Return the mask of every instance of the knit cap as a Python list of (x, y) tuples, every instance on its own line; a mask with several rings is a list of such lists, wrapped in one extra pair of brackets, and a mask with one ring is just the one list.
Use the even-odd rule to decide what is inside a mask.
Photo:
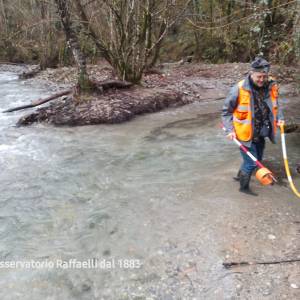
[(257, 72), (261, 72), (268, 73), (270, 69), (270, 63), (263, 58), (261, 57), (256, 57), (252, 63), (251, 62), (251, 67), (252, 71)]

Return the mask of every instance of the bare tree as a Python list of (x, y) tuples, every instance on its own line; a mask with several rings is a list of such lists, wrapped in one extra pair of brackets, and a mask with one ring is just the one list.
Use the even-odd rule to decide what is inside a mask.
[(136, 83), (139, 82), (145, 69), (149, 68), (154, 65), (158, 57), (162, 42), (170, 27), (174, 24), (190, 1), (162, 0), (99, 0), (92, 1), (84, 6), (80, 0), (73, 0), (76, 4), (77, 12), (81, 23), (84, 27), (86, 32), (93, 40), (101, 53), (114, 68), (119, 78), (125, 80)]

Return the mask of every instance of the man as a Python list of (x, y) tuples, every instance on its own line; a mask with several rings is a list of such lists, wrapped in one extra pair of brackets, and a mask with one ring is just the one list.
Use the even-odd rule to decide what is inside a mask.
[[(247, 77), (232, 88), (228, 96), (225, 101), (222, 111), (222, 120), (227, 133), (227, 137), (232, 140), (236, 138), (260, 161), (262, 160), (265, 146), (265, 138), (268, 137), (275, 144), (276, 129), (283, 121), (283, 116), (278, 104), (278, 86), (269, 76), (270, 65), (264, 58), (258, 57), (251, 63), (251, 69)], [(243, 162), (237, 175), (234, 179), (240, 182), (240, 192), (252, 195), (257, 195), (250, 190), (249, 185), (252, 173), (257, 165), (245, 153), (241, 151)]]

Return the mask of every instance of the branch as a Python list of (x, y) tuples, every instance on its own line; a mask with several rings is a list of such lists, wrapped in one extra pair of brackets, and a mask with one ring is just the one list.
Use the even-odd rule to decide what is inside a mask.
[(283, 7), (296, 2), (298, 0), (294, 0), (277, 6), (276, 6), (270, 9), (269, 8), (264, 10), (260, 13), (259, 14), (256, 12), (252, 14), (242, 18), (236, 20), (223, 25), (213, 26), (208, 27), (200, 26), (196, 25), (190, 18), (187, 18), (187, 20), (191, 25), (197, 29), (202, 29), (207, 30), (218, 29), (226, 27), (236, 23), (240, 23), (242, 21), (253, 18), (255, 17), (264, 15), (267, 11), (277, 9), (275, 8)]
[(153, 44), (151, 48), (147, 49), (147, 55), (149, 58), (150, 54), (155, 47), (159, 46), (167, 32), (168, 32), (169, 28), (174, 25), (180, 16), (182, 16), (188, 7), (188, 6), (192, 0), (188, 0), (186, 3), (185, 7), (182, 10), (177, 16), (175, 16), (173, 21), (169, 23), (168, 22), (167, 20), (164, 20), (165, 26), (165, 28), (163, 32), (159, 37), (155, 43)]
[(223, 265), (226, 269), (230, 269), (234, 267), (246, 266), (257, 265), (269, 265), (278, 264), (287, 263), (300, 262), (300, 259), (290, 259), (288, 260), (281, 260), (275, 261), (257, 262), (233, 262), (223, 263)]
[(111, 54), (107, 46), (97, 37), (96, 33), (92, 27), (89, 20), (85, 10), (83, 6), (80, 1), (81, 0), (75, 0), (75, 3), (77, 11), (81, 20), (81, 23), (84, 27), (88, 36), (91, 37), (97, 47), (100, 51), (101, 53), (108, 62), (111, 63)]
[(24, 109), (29, 108), (35, 107), (50, 101), (62, 96), (72, 93), (72, 89), (70, 89), (59, 93), (57, 93), (44, 99), (39, 99), (30, 103), (30, 104), (25, 105), (13, 108), (8, 109), (2, 112), (4, 113), (8, 112), (12, 112)]

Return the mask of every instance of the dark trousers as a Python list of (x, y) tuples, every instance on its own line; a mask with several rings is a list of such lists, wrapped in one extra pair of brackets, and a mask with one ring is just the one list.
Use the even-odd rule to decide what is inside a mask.
[[(260, 161), (263, 159), (263, 155), (265, 147), (265, 140), (266, 139), (262, 138), (257, 142), (252, 142), (251, 147), (246, 147), (250, 153)], [(256, 168), (256, 165), (254, 161), (245, 153), (241, 150), (240, 150), (242, 158), (243, 158), (243, 162), (241, 166), (241, 170), (248, 174), (252, 174), (253, 170)]]

